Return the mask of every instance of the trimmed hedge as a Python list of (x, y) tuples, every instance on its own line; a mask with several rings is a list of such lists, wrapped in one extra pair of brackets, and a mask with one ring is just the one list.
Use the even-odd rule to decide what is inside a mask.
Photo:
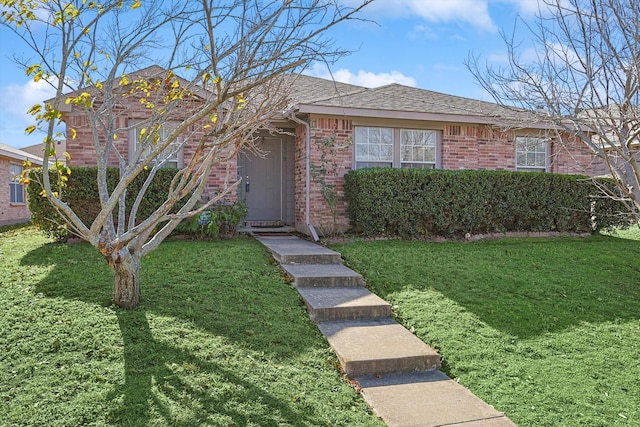
[[(71, 206), (80, 219), (89, 227), (101, 209), (99, 200), (97, 182), (97, 167), (71, 167), (71, 173), (66, 186), (62, 188), (62, 199)], [(42, 169), (38, 168), (30, 171), (29, 177), (31, 181), (27, 187), (29, 207), (31, 214), (31, 222), (42, 230), (45, 235), (61, 240), (65, 240), (69, 233), (66, 228), (59, 226), (64, 222), (54, 207), (50, 204), (46, 198), (41, 196)], [(156, 174), (139, 207), (137, 217), (145, 218), (149, 215), (166, 200), (170, 183), (172, 179), (179, 170), (175, 168), (161, 168)], [(144, 170), (130, 185), (127, 192), (127, 219), (132, 205), (149, 172)], [(107, 172), (107, 182), (110, 190), (116, 187), (119, 178), (119, 172), (117, 168), (109, 168)], [(50, 171), (51, 183), (55, 182), (57, 178), (56, 172)]]
[(583, 176), (542, 173), (468, 170), (461, 171), (377, 168), (353, 170), (345, 176), (345, 193), (351, 225), (354, 232), (366, 235), (386, 235), (417, 238), (431, 235), (446, 236), (515, 231), (528, 231), (589, 232), (612, 227), (628, 225), (628, 217), (618, 214), (626, 211), (623, 205), (611, 199), (593, 197), (598, 193), (590, 178)]

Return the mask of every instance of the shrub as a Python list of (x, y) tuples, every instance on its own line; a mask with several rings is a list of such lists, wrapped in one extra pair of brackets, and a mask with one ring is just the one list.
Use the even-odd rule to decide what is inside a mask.
[[(62, 200), (66, 202), (86, 225), (91, 224), (101, 209), (99, 200), (97, 182), (97, 167), (72, 167), (66, 186), (60, 188)], [(31, 181), (27, 187), (29, 207), (31, 214), (31, 221), (48, 236), (62, 241), (69, 237), (69, 232), (61, 216), (45, 197), (41, 196), (42, 168), (31, 170), (29, 177)], [(158, 170), (138, 209), (137, 218), (145, 218), (164, 202), (168, 194), (169, 183), (179, 170), (174, 168), (163, 168)], [(127, 194), (126, 220), (128, 220), (130, 209), (149, 172), (144, 170), (128, 187)], [(108, 168), (107, 173), (107, 184), (109, 189), (115, 188), (119, 178), (119, 171), (115, 168)], [(51, 182), (55, 182), (57, 178), (54, 171), (50, 171)], [(114, 218), (117, 222), (117, 211)]]
[(626, 218), (618, 214), (625, 209), (621, 204), (611, 199), (596, 198), (597, 191), (590, 178), (584, 176), (500, 171), (462, 171), (372, 168), (352, 171), (345, 176), (345, 196), (348, 203), (348, 211), (353, 231), (367, 235), (390, 235), (406, 237), (420, 237), (432, 235), (446, 236), (511, 231), (538, 231), (587, 232), (595, 229), (603, 229), (626, 224)]
[(233, 202), (225, 201), (207, 209), (200, 214), (188, 219), (184, 221), (176, 228), (176, 232), (194, 236), (198, 238), (209, 238), (232, 237), (236, 235), (238, 226), (248, 213), (247, 207), (245, 201), (237, 201)]

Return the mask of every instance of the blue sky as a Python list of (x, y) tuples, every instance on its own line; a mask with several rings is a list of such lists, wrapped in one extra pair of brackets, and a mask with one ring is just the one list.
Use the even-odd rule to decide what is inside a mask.
[[(518, 16), (526, 20), (531, 19), (537, 10), (538, 0), (377, 0), (362, 13), (364, 18), (375, 22), (350, 22), (332, 30), (331, 35), (336, 45), (354, 52), (332, 66), (333, 77), (337, 80), (369, 87), (373, 87), (394, 82), (450, 94), (486, 100), (491, 100), (477, 84), (463, 63), (471, 52), (498, 66), (505, 58), (505, 46), (500, 36), (500, 29), (510, 33)], [(11, 62), (11, 56), (24, 48), (8, 29), (0, 26), (0, 142), (18, 148), (42, 142), (43, 134), (24, 135), (24, 129), (31, 124), (31, 117), (26, 114), (26, 109), (52, 96), (47, 84), (32, 82), (19, 67)], [(324, 65), (309, 70), (309, 74), (321, 77), (331, 77)], [(344, 4), (355, 3), (359, 0), (341, 0)]]

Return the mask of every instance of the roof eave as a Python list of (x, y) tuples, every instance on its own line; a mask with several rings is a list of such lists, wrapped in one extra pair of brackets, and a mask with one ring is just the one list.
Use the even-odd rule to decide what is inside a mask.
[(22, 153), (17, 153), (10, 151), (5, 150), (0, 148), (0, 157), (8, 158), (19, 161), (29, 160), (30, 162), (39, 166), (43, 164), (43, 159), (39, 157), (31, 155), (25, 152), (23, 156)]
[[(335, 115), (355, 117), (363, 117), (414, 120), (427, 121), (436, 121), (450, 123), (471, 123), (513, 128), (515, 123), (515, 120), (502, 117), (486, 115), (486, 116), (455, 114), (416, 112), (393, 110), (370, 109), (343, 107), (315, 105), (313, 104), (297, 104), (296, 111), (303, 114), (312, 114)], [(518, 127), (522, 128), (543, 129), (550, 129), (554, 125), (537, 122), (524, 125), (520, 120)]]

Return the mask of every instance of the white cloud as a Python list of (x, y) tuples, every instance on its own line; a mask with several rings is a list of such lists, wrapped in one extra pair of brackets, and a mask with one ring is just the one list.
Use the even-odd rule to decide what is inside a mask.
[[(363, 9), (363, 14), (372, 16), (374, 20), (384, 18), (419, 17), (428, 22), (438, 23), (449, 22), (456, 22), (469, 24), (481, 30), (493, 32), (497, 31), (497, 27), (488, 9), (491, 4), (512, 4), (523, 17), (531, 17), (539, 11), (541, 4), (540, 0), (377, 0)], [(361, 4), (361, 0), (341, 0), (344, 4), (354, 6)]]
[(55, 96), (55, 89), (43, 79), (38, 82), (31, 80), (22, 85), (16, 84), (11, 84), (6, 86), (0, 87), (0, 107), (4, 112), (13, 118), (22, 121), (24, 124), (33, 122), (33, 117), (25, 112), (34, 105), (42, 102)]
[(43, 79), (38, 82), (31, 80), (21, 85), (19, 84), (11, 84), (0, 87), (0, 138), (3, 143), (13, 146), (21, 146), (38, 143), (42, 141), (43, 135), (36, 133), (32, 135), (28, 136), (24, 134), (24, 129), (30, 125), (35, 124), (35, 120), (33, 116), (27, 114), (27, 110), (36, 104), (42, 103), (44, 100), (52, 98), (55, 94), (55, 89)]
[(339, 82), (352, 84), (372, 88), (394, 83), (415, 87), (417, 83), (413, 77), (406, 76), (400, 72), (396, 71), (377, 73), (361, 70), (356, 73), (344, 68), (334, 71), (331, 74), (324, 65), (317, 63), (305, 74), (327, 79), (332, 79)]
[[(377, 0), (365, 8), (365, 13), (374, 15), (374, 17), (403, 17), (410, 16), (422, 18), (429, 22), (464, 22), (487, 31), (496, 31), (497, 27), (491, 18), (488, 7), (488, 0)], [(353, 5), (358, 4), (360, 0), (341, 0), (346, 4)]]

